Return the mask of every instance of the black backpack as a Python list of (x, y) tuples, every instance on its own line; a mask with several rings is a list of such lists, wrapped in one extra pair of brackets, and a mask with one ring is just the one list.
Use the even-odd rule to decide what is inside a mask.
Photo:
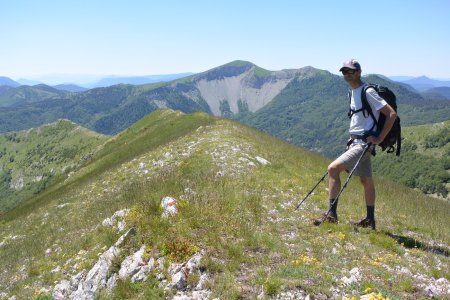
[[(377, 127), (378, 134), (385, 124), (386, 118), (384, 114), (380, 113), (378, 121), (376, 119), (368, 102), (366, 96), (366, 92), (368, 88), (374, 88), (377, 93), (397, 112), (396, 96), (390, 89), (384, 86), (379, 85), (375, 84), (367, 84), (362, 90), (361, 98), (362, 104), (362, 108), (357, 110), (349, 110), (349, 117), (358, 112), (363, 111), (363, 115), (366, 117), (371, 116), (374, 122)], [(388, 133), (383, 141), (379, 144), (383, 151), (387, 150), (387, 153), (391, 153), (396, 152), (396, 156), (400, 156), (401, 144), (401, 130), (400, 119), (398, 115), (391, 129)], [(374, 129), (372, 127), (371, 131)]]

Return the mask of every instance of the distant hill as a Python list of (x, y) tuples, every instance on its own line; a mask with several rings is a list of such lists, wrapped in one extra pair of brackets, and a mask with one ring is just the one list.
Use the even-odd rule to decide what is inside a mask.
[(388, 78), (394, 81), (403, 82), (407, 80), (413, 79), (416, 77), (412, 76), (389, 76)]
[(431, 79), (425, 76), (421, 76), (419, 77), (404, 79), (396, 79), (399, 81), (407, 84), (410, 85), (419, 91), (423, 91), (428, 90), (432, 88), (439, 87), (450, 87), (450, 81), (443, 81), (439, 80)]
[(74, 92), (81, 92), (86, 91), (89, 89), (87, 88), (81, 87), (77, 85), (71, 84), (59, 84), (61, 85), (56, 85), (52, 87), (54, 88), (61, 91)]
[(96, 82), (85, 84), (86, 87), (93, 88), (102, 87), (106, 87), (119, 84), (123, 84), (140, 85), (153, 83), (171, 81), (180, 78), (192, 75), (194, 73), (186, 73), (169, 74), (161, 75), (136, 76), (125, 77), (121, 76), (114, 76), (102, 78)]
[(422, 92), (422, 96), (423, 94), (425, 98), (430, 99), (445, 99), (450, 100), (450, 87), (435, 87), (437, 88), (432, 88)]
[(60, 99), (64, 97), (64, 92), (49, 86), (42, 84), (32, 86), (27, 86), (25, 85), (5, 90), (2, 93), (0, 90), (0, 107), (16, 107), (24, 105), (48, 100), (53, 99)]
[(27, 85), (32, 86), (40, 84), (45, 84), (42, 82), (37, 80), (33, 80), (22, 78), (21, 78), (16, 81), (22, 85)]
[(0, 76), (0, 86), (4, 86), (2, 85), (13, 87), (17, 87), (21, 84), (7, 77)]
[(67, 120), (60, 120), (54, 123), (23, 131), (0, 134), (0, 211), (10, 210), (27, 199), (41, 192), (56, 179), (63, 174), (67, 176), (70, 172), (89, 160), (95, 152), (95, 148), (106, 140), (105, 136), (87, 130)]

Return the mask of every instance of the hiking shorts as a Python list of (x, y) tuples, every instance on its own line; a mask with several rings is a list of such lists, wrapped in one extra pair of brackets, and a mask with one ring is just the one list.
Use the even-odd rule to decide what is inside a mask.
[[(352, 170), (358, 160), (361, 156), (364, 150), (365, 144), (351, 144), (348, 150), (336, 159), (340, 163), (344, 165), (348, 171)], [(355, 170), (353, 174), (356, 176), (372, 176), (371, 157), (371, 152), (370, 150), (365, 153), (364, 157), (360, 161), (358, 166)]]

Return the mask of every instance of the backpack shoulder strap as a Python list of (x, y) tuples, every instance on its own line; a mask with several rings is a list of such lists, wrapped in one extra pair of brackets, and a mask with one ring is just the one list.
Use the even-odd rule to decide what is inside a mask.
[(348, 90), (348, 94), (349, 106), (348, 117), (351, 118), (352, 116), (355, 112), (355, 111), (351, 109), (351, 94), (352, 96), (351, 92), (352, 93), (350, 89)]
[(378, 121), (375, 117), (372, 111), (372, 109), (368, 102), (366, 93), (369, 88), (373, 88), (376, 92), (376, 86), (371, 84), (367, 84), (362, 90), (361, 92), (361, 96), (362, 108), (364, 116), (366, 116), (365, 112), (367, 112), (368, 116), (370, 115), (377, 127), (378, 129)]
[[(352, 91), (350, 88), (348, 92), (349, 106), (348, 117), (350, 118), (355, 114), (365, 110), (364, 104), (360, 109), (355, 109), (355, 110), (351, 108), (351, 103)], [(364, 117), (367, 117), (364, 113), (363, 111)]]
[(399, 127), (399, 132), (397, 137), (397, 141), (396, 156), (399, 156), (400, 155), (401, 147), (401, 130)]

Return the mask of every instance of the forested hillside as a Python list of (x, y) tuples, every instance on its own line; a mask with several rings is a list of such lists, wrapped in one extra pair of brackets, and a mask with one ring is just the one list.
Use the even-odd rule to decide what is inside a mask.
[(61, 175), (66, 175), (88, 161), (96, 151), (96, 147), (105, 141), (107, 137), (87, 130), (67, 120), (61, 120), (55, 123), (24, 131), (0, 134), (0, 212), (9, 210), (30, 198), (41, 192)]
[(382, 153), (381, 152), (376, 156), (374, 164), (374, 170), (376, 174), (390, 178), (409, 187), (420, 189), (423, 193), (435, 194), (448, 199), (449, 193), (450, 171), (450, 121), (445, 121), (440, 123), (428, 125), (416, 126), (404, 128), (402, 133), (403, 137), (402, 152), (399, 157)]

